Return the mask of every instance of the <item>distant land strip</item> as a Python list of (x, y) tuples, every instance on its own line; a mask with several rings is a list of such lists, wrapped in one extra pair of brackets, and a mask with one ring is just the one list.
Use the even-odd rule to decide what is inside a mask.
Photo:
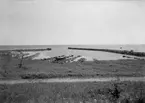
[(68, 47), (68, 49), (77, 50), (82, 50), (95, 51), (100, 51), (113, 53), (122, 54), (130, 55), (134, 56), (145, 57), (145, 52), (135, 52), (131, 50), (132, 51), (125, 50), (121, 50), (107, 49), (99, 49), (85, 48), (78, 48)]

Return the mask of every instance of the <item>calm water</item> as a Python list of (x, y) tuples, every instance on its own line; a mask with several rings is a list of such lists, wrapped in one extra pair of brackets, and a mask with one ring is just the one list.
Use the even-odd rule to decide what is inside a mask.
[(145, 52), (145, 45), (40, 45), (42, 46), (38, 45), (31, 45), (27, 46), (29, 45), (21, 46), (21, 45), (19, 46), (0, 46), (0, 50), (15, 49), (36, 48), (52, 48), (52, 50), (51, 51), (43, 52), (43, 55), (53, 57), (53, 56), (68, 55), (81, 55), (94, 58), (101, 60), (110, 60), (123, 59), (121, 54), (117, 54), (104, 52), (96, 51), (87, 51), (73, 50), (69, 50), (66, 48), (71, 47), (75, 47), (90, 48), (100, 48), (107, 49), (105, 48), (110, 49), (120, 49), (121, 46), (123, 51), (123, 49), (126, 50), (132, 50), (141, 52)]

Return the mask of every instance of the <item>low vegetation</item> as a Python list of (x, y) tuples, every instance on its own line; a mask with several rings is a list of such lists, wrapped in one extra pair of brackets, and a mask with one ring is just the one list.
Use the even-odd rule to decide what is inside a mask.
[(145, 60), (130, 60), (132, 59), (124, 60), (100, 60), (94, 59), (94, 61), (87, 61), (83, 58), (79, 59), (79, 61), (75, 62), (65, 62), (65, 59), (62, 58), (64, 57), (67, 59), (74, 56), (71, 55), (67, 57), (63, 56), (57, 57), (56, 62), (51, 62), (51, 60), (32, 60), (27, 58), (23, 58), (24, 54), (20, 55), (19, 53), (14, 55), (10, 52), (1, 52), (0, 55), (0, 79), (37, 79), (50, 78), (54, 78), (59, 77), (57, 78), (72, 77), (101, 77), (123, 76), (144, 76), (145, 74)]
[(43, 83), (35, 84), (27, 84), (7, 85), (0, 85), (0, 99), (1, 103), (145, 103), (145, 83), (143, 82), (117, 82), (119, 83), (115, 82), (109, 83), (111, 82), (106, 83), (100, 82), (94, 82), (90, 83), (51, 83), (47, 84)]
[[(44, 83), (36, 84), (38, 83), (28, 84), (3, 85), (0, 85), (0, 103), (145, 103), (145, 82), (106, 82), (93, 82), (91, 83), (52, 83), (46, 84), (48, 83)], [(106, 77), (113, 76), (111, 77), (117, 76), (115, 77), (122, 76), (144, 76), (145, 70), (144, 71), (145, 65), (145, 61), (139, 60), (118, 60), (102, 61), (96, 60), (93, 62), (89, 62), (82, 59), (78, 62), (59, 64), (61, 63), (50, 63), (49, 61), (33, 60), (23, 59), (23, 63), (19, 63), (21, 59), (12, 58), (8, 53), (1, 56), (0, 63), (0, 79), (36, 79), (53, 78), (76, 77), (80, 78), (81, 77), (92, 77), (99, 76)], [(20, 68), (18, 63), (23, 64)]]
[(47, 61), (35, 60), (23, 60), (23, 64), (21, 68), (19, 68), (19, 66), (20, 60), (18, 59), (10, 58), (10, 61), (8, 58), (8, 62), (0, 62), (0, 76), (1, 80), (3, 78), (7, 79), (8, 77), (11, 79), (34, 79), (51, 78), (55, 77), (53, 78), (59, 77), (57, 78), (66, 77), (97, 77), (99, 76), (104, 77), (123, 76), (144, 76), (145, 72), (145, 61), (139, 60), (123, 60), (101, 61), (97, 60), (93, 62), (86, 61), (84, 62), (77, 62), (61, 64), (57, 63), (50, 63), (46, 60)]

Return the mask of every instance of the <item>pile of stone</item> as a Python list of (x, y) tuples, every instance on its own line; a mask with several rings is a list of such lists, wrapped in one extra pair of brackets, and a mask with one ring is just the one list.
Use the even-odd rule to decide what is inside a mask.
[(69, 55), (70, 56), (60, 55), (62, 56), (57, 56), (45, 59), (41, 59), (44, 60), (46, 60), (52, 63), (57, 63), (62, 64), (67, 63), (78, 62), (82, 62), (80, 63), (87, 61), (93, 61), (93, 58), (88, 58), (84, 56), (78, 55), (79, 56)]

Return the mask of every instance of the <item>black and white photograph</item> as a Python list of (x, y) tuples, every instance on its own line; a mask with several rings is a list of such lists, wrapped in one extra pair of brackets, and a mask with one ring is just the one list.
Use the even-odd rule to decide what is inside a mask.
[(145, 0), (0, 0), (0, 103), (145, 103)]

